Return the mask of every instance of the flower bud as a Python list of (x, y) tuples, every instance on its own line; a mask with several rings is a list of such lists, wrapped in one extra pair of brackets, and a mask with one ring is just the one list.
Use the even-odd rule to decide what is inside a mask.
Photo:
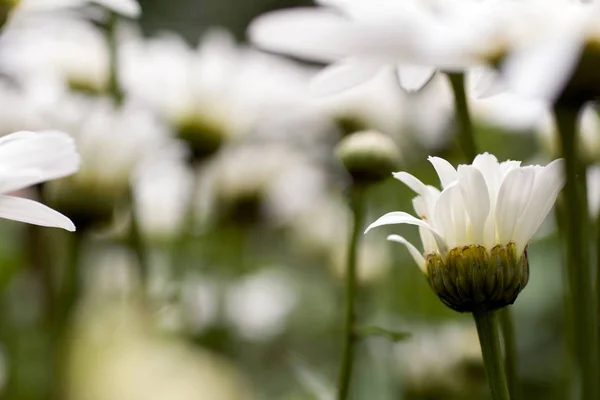
[(529, 278), (529, 267), (526, 249), (522, 255), (517, 255), (514, 242), (507, 245), (496, 245), (489, 252), (484, 246), (474, 245), (454, 248), (444, 258), (438, 253), (431, 253), (426, 256), (427, 275), (430, 285), (445, 305), (459, 312), (489, 311), (504, 307), (513, 303), (522, 289), (526, 286)]
[(341, 140), (336, 149), (336, 154), (357, 185), (376, 183), (389, 177), (393, 171), (397, 169), (400, 156), (399, 149), (390, 137), (377, 131), (363, 131), (354, 133)]

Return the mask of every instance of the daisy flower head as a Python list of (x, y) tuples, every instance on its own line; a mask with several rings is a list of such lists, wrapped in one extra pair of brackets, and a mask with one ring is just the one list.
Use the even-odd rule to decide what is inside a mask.
[(437, 157), (429, 158), (440, 179), (442, 190), (425, 184), (408, 172), (398, 172), (393, 175), (419, 195), (412, 201), (419, 219), (405, 212), (391, 212), (378, 219), (367, 228), (366, 232), (378, 226), (396, 224), (418, 225), (424, 252), (419, 251), (415, 246), (399, 235), (390, 235), (388, 239), (405, 245), (414, 259), (425, 274), (434, 290), (445, 304), (458, 311), (493, 310), (513, 303), (528, 281), (527, 245), (550, 211), (565, 182), (562, 172), (563, 162), (560, 158), (545, 166), (523, 166), (517, 161), (498, 162), (495, 156), (485, 153), (477, 156), (471, 165), (459, 165), (457, 169), (444, 159)]

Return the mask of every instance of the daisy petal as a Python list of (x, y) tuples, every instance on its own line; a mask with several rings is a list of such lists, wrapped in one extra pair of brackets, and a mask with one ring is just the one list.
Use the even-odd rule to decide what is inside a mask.
[(447, 250), (447, 246), (446, 242), (441, 235), (426, 222), (404, 212), (391, 212), (386, 214), (368, 226), (364, 233), (368, 232), (373, 228), (385, 225), (402, 224), (407, 224), (414, 225), (426, 228), (432, 233), (436, 241), (436, 243), (441, 253), (445, 253)]
[(0, 193), (5, 193), (27, 187), (45, 181), (71, 175), (79, 169), (80, 158), (76, 151), (73, 139), (65, 133), (55, 131), (37, 132), (20, 132), (6, 136), (0, 140)]
[(374, 77), (381, 68), (381, 64), (354, 59), (350, 59), (341, 62), (335, 63), (325, 68), (318, 74), (313, 79), (310, 86), (311, 91), (317, 95), (330, 95), (359, 85)]
[(463, 203), (470, 220), (472, 228), (471, 234), (474, 243), (484, 243), (484, 229), (486, 221), (490, 212), (490, 197), (485, 180), (481, 172), (476, 167), (465, 165), (461, 165), (458, 169), (458, 184), (460, 188)]
[(0, 196), (0, 218), (8, 219), (42, 226), (63, 228), (69, 231), (75, 231), (75, 227), (71, 220), (62, 214), (38, 202), (28, 199), (9, 196)]
[(435, 72), (434, 68), (409, 65), (403, 64), (397, 68), (397, 73), (400, 86), (408, 92), (413, 92), (418, 91), (424, 87), (433, 77)]
[(392, 174), (394, 178), (402, 182), (403, 183), (416, 193), (420, 195), (425, 197), (428, 192), (427, 186), (417, 178), (411, 174), (404, 172), (398, 172)]
[(519, 221), (515, 229), (515, 242), (519, 250), (522, 251), (543, 222), (546, 217), (552, 208), (560, 191), (565, 186), (564, 167), (564, 159), (557, 159), (542, 169), (535, 177), (530, 200), (526, 207), (522, 217)]
[(499, 190), (496, 211), (495, 210), (496, 229), (499, 243), (506, 244), (514, 240), (514, 235), (515, 229), (532, 195), (532, 189), (535, 179), (535, 171), (533, 167), (526, 167), (524, 168), (514, 169), (508, 172)]
[(421, 270), (427, 275), (426, 264), (425, 259), (419, 250), (411, 243), (406, 240), (406, 239), (399, 235), (394, 234), (387, 237), (387, 240), (399, 243), (405, 245), (407, 249)]
[(351, 25), (345, 17), (334, 11), (312, 8), (297, 8), (289, 10), (269, 12), (260, 16), (251, 23), (248, 29), (249, 40), (259, 47), (267, 50), (323, 62), (333, 62), (350, 55), (347, 50), (348, 38), (352, 36)]
[(433, 157), (429, 156), (428, 159), (435, 169), (439, 177), (442, 187), (445, 188), (458, 179), (457, 170), (447, 161), (439, 157)]

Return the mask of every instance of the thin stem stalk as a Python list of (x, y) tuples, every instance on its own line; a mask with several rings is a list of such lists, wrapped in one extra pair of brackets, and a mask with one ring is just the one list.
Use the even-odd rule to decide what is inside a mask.
[(517, 400), (521, 398), (521, 391), (518, 376), (519, 376), (518, 371), (517, 348), (514, 323), (509, 306), (508, 306), (498, 311), (499, 322), (504, 346), (505, 358), (505, 369), (510, 395), (512, 400)]
[(502, 356), (500, 345), (495, 312), (491, 311), (477, 311), (473, 313), (479, 337), (487, 377), (493, 400), (510, 400), (510, 396), (504, 371)]
[(364, 208), (364, 194), (362, 189), (354, 189), (351, 198), (353, 217), (353, 224), (349, 240), (345, 281), (346, 297), (346, 311), (344, 324), (343, 339), (344, 343), (342, 357), (339, 374), (337, 400), (346, 400), (348, 397), (353, 366), (356, 340), (354, 331), (356, 316), (357, 272), (356, 271), (358, 243), (361, 232)]
[(470, 163), (477, 155), (477, 147), (475, 142), (473, 126), (469, 110), (468, 102), (465, 89), (465, 82), (464, 73), (447, 73), (448, 79), (451, 85), (454, 97), (456, 118), (458, 123), (459, 133), (459, 139), (462, 151)]
[(587, 213), (587, 197), (585, 183), (585, 167), (577, 154), (577, 126), (580, 107), (564, 106), (559, 104), (555, 106), (554, 111), (557, 125), (560, 135), (563, 155), (565, 163), (566, 186), (563, 192), (565, 208), (569, 215), (563, 215), (565, 233), (567, 248), (567, 271), (572, 311), (572, 323), (574, 330), (574, 352), (580, 375), (583, 400), (598, 399), (597, 371), (598, 365), (595, 298), (594, 300), (590, 263), (589, 228), (589, 219)]

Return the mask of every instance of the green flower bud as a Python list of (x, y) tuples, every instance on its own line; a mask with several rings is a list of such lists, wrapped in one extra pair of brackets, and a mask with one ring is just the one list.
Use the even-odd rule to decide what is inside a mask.
[(336, 149), (336, 153), (341, 162), (352, 177), (355, 184), (360, 185), (376, 183), (390, 177), (392, 172), (397, 170), (400, 157), (399, 149), (390, 137), (376, 131), (364, 131), (354, 133), (341, 140)]
[(526, 248), (522, 255), (517, 255), (514, 242), (507, 245), (496, 245), (489, 252), (485, 247), (478, 245), (472, 245), (452, 249), (445, 258), (437, 253), (431, 253), (426, 256), (427, 275), (430, 285), (442, 301), (449, 307), (459, 312), (490, 311), (513, 304), (521, 290), (526, 286), (529, 278), (529, 267)]

